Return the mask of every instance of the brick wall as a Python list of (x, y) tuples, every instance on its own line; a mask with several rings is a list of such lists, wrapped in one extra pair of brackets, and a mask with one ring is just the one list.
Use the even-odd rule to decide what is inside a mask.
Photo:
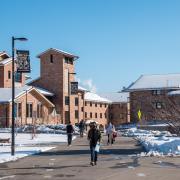
[(129, 103), (113, 103), (115, 104), (111, 104), (109, 108), (110, 119), (113, 124), (115, 125), (119, 125), (121, 124), (130, 122), (130, 110)]
[[(137, 122), (139, 121), (137, 113), (138, 113), (139, 109), (141, 110), (142, 114), (142, 121), (151, 120), (167, 120), (167, 116), (168, 112), (171, 108), (171, 106), (169, 102), (167, 94), (170, 90), (161, 90), (161, 94), (157, 95), (154, 95), (152, 90), (146, 90), (148, 91), (143, 91), (131, 92), (130, 95), (130, 107), (131, 121), (133, 122)], [(158, 102), (162, 103), (162, 108), (157, 108), (157, 103), (160, 103)]]

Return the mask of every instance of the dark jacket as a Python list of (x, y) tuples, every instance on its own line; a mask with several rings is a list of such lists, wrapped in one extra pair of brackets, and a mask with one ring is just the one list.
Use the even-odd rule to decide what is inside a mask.
[(72, 125), (70, 124), (69, 123), (66, 127), (66, 130), (67, 134), (72, 134), (74, 131), (74, 129)]
[(88, 139), (90, 142), (90, 146), (91, 146), (95, 147), (98, 141), (100, 142), (101, 140), (101, 134), (99, 130), (95, 128), (91, 129), (90, 129), (88, 133)]
[(84, 130), (85, 126), (85, 124), (82, 120), (79, 124), (79, 126), (80, 130)]

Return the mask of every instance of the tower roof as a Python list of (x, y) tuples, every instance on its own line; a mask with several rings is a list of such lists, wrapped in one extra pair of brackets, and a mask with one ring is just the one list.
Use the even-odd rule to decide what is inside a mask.
[(43, 55), (49, 52), (49, 51), (53, 51), (64, 55), (65, 56), (66, 56), (77, 59), (80, 57), (77, 56), (72, 54), (65, 51), (54, 48), (50, 48), (41, 53), (37, 55), (37, 58), (39, 58)]

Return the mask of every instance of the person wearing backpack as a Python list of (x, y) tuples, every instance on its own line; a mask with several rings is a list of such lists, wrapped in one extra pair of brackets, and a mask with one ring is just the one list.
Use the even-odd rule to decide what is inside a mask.
[(97, 159), (98, 153), (97, 151), (99, 150), (96, 150), (96, 147), (100, 145), (101, 137), (101, 133), (97, 127), (95, 122), (91, 122), (93, 123), (90, 123), (90, 130), (88, 132), (88, 138), (90, 146), (91, 156), (91, 160), (90, 164), (93, 166), (97, 164)]

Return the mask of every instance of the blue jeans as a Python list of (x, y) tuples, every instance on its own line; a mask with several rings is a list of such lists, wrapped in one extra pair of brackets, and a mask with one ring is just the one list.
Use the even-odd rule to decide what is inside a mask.
[(97, 152), (95, 150), (95, 146), (90, 145), (91, 157), (91, 162), (96, 162), (97, 160)]

